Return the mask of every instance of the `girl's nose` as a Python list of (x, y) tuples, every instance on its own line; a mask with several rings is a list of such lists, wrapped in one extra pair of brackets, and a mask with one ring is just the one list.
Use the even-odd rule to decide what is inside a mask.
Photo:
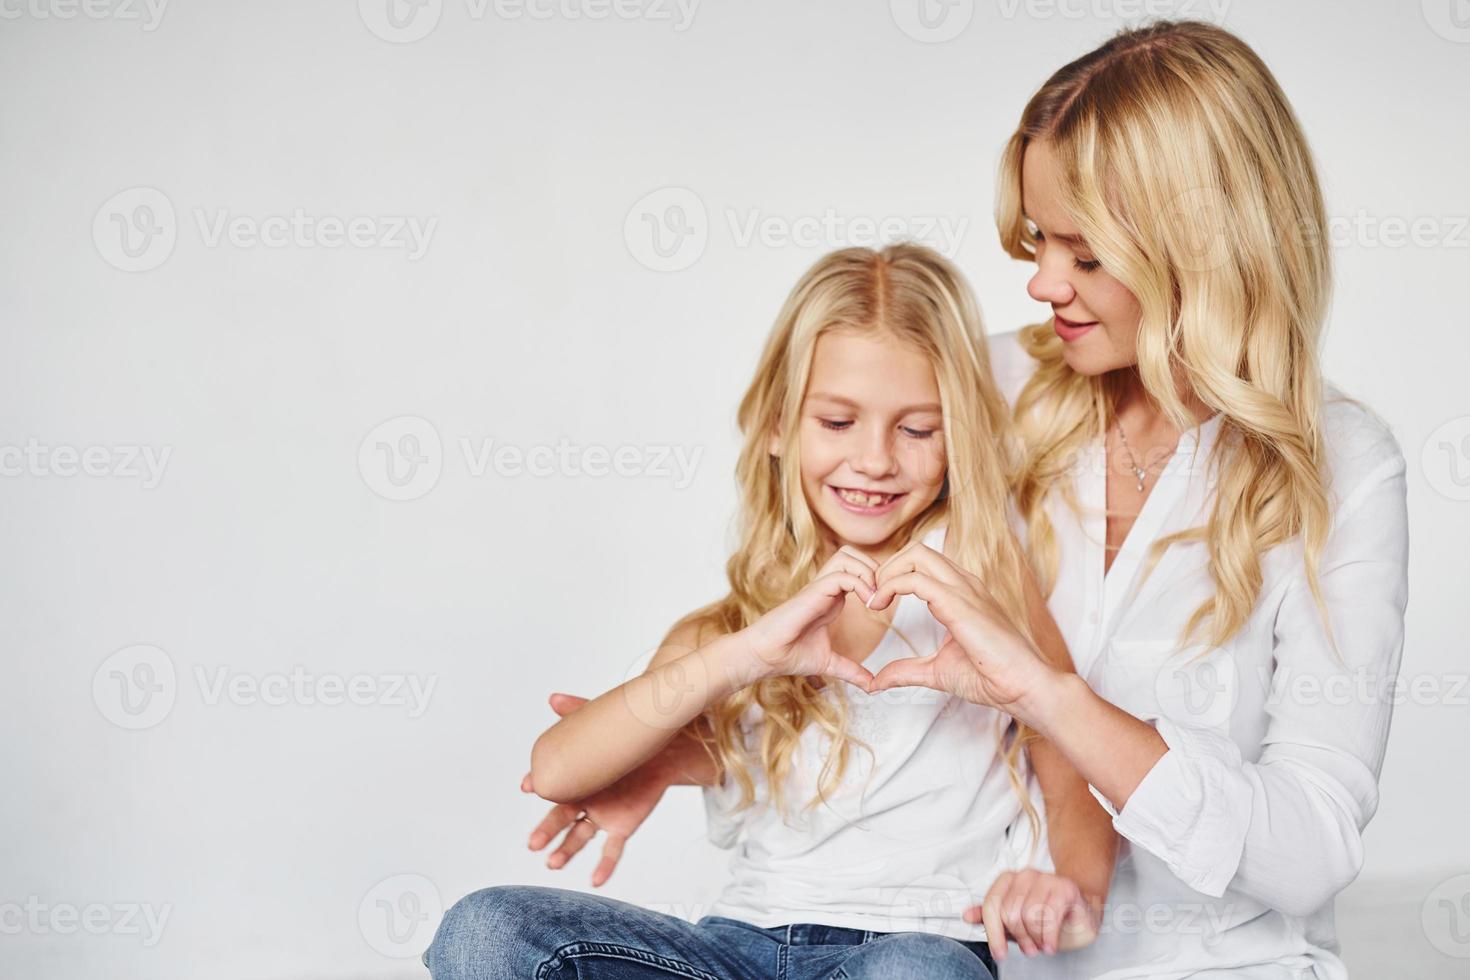
[(893, 471), (895, 458), (892, 445), (891, 433), (876, 428), (869, 431), (861, 443), (851, 464), (856, 471), (866, 476), (877, 478), (888, 476)]

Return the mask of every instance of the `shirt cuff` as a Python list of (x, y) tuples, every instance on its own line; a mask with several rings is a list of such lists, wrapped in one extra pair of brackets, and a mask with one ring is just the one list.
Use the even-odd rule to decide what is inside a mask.
[(1169, 748), (1139, 784), (1120, 812), (1090, 783), (1089, 789), (1113, 819), (1113, 828), (1122, 836), (1162, 860), (1177, 878), (1196, 891), (1220, 898), (1234, 877), (1240, 861), (1251, 816), (1252, 789), (1242, 770), (1241, 752), (1229, 737), (1212, 729), (1181, 727), (1164, 718), (1148, 718)]

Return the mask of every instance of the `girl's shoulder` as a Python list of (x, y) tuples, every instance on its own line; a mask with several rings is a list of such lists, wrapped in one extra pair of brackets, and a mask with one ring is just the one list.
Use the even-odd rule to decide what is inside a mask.
[(925, 546), (942, 553), (947, 531), (947, 520), (927, 531), (920, 539)]
[(1000, 392), (1008, 404), (1012, 405), (1038, 364), (1023, 347), (1020, 339), (1021, 331), (1017, 331), (988, 335), (988, 351), (992, 372)]

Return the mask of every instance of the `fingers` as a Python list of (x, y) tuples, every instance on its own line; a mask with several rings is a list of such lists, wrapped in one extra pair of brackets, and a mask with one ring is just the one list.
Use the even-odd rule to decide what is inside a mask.
[(1086, 897), (1081, 895), (1079, 888), (1076, 902), (1071, 905), (1061, 924), (1057, 947), (1058, 951), (1068, 951), (1086, 946), (1096, 940), (1099, 934), (1099, 924), (1096, 911), (1088, 904)]
[(914, 595), (930, 604), (932, 612), (939, 618), (938, 611), (933, 608), (935, 603), (941, 601), (950, 594), (950, 587), (925, 572), (907, 572), (886, 579), (880, 584), (867, 604), (869, 609), (880, 610), (885, 609), (896, 595)]
[(869, 686), (869, 694), (892, 688), (918, 686), (929, 687), (933, 685), (935, 655), (921, 658), (903, 658), (890, 662), (882, 667)]
[(591, 882), (594, 887), (599, 887), (609, 879), (621, 858), (626, 840), (623, 836), (610, 833), (606, 836), (601, 858), (593, 874)]
[(553, 692), (549, 698), (549, 702), (554, 711), (560, 716), (565, 717), (586, 703), (589, 699), (560, 692)]
[(1000, 914), (1007, 931), (1020, 947), (1023, 954), (1029, 957), (1035, 955), (1041, 948), (1031, 932), (1026, 912), (1031, 901), (1030, 894), (1037, 881), (1039, 874), (1030, 868), (1018, 873), (1005, 899), (1000, 905)]
[(866, 603), (874, 597), (876, 591), (860, 575), (846, 571), (836, 571), (817, 577), (809, 587), (815, 589), (820, 594), (833, 599), (845, 592), (854, 592)]
[(822, 676), (834, 677), (852, 684), (865, 692), (870, 692), (874, 677), (868, 669), (845, 657), (834, 653), (826, 670), (822, 671)]
[(867, 555), (850, 545), (844, 545), (831, 553), (832, 557), (827, 560), (817, 574), (825, 574), (829, 572), (850, 572), (877, 585), (873, 578), (878, 572), (878, 560)]
[(880, 582), (897, 575), (918, 571), (923, 572), (935, 579), (953, 587), (963, 585), (966, 573), (944, 555), (919, 541), (915, 541), (901, 549), (883, 563), (876, 572)]
[(1001, 907), (1008, 895), (1016, 874), (1008, 871), (998, 876), (985, 898), (980, 909), (982, 920), (986, 933), (986, 940), (992, 957), (997, 961), (1003, 960), (1008, 952), (1008, 939), (1001, 911)]
[(596, 835), (597, 829), (590, 821), (578, 820), (573, 822), (571, 829), (563, 839), (560, 845), (547, 859), (547, 868), (558, 869), (562, 867), (574, 856)]
[(532, 774), (528, 771), (523, 778), (520, 785), (521, 791), (527, 793), (534, 793), (534, 788), (532, 782)]
[(1053, 954), (1058, 951), (1063, 924), (1071, 912), (1080, 902), (1080, 894), (1071, 880), (1051, 876), (1044, 887), (1038, 889), (1039, 895), (1033, 892), (1031, 909), (1025, 915), (1031, 928), (1031, 934), (1044, 953)]
[(580, 811), (575, 805), (567, 803), (555, 805), (547, 815), (533, 830), (528, 841), (529, 849), (539, 850), (546, 846), (554, 836), (573, 822)]

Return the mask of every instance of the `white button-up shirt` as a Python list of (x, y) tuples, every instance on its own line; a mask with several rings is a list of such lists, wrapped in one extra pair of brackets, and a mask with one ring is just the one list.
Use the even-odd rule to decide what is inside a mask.
[[(1177, 637), (1193, 609), (1213, 592), (1204, 542), (1173, 543), (1142, 582), (1150, 544), (1163, 535), (1207, 522), (1214, 496), (1214, 469), (1205, 464), (1221, 428), (1218, 414), (1181, 437), (1109, 570), (1104, 575), (1106, 456), (1101, 436), (1080, 454), (1073, 472), (1080, 515), (1055, 493), (1047, 505), (1059, 544), (1059, 576), (1048, 602), (1079, 672), (1099, 695), (1155, 727), (1169, 748), (1119, 812), (1094, 789), (1123, 840), (1100, 939), (1084, 951), (1026, 959), (1013, 947), (1004, 969), (1007, 978), (1346, 977), (1334, 933), (1333, 897), (1356, 877), (1363, 860), (1362, 831), (1378, 805), (1377, 783), (1395, 700), (1406, 608), (1408, 542), (1404, 456), (1386, 424), (1329, 386), (1322, 413), (1333, 524), (1320, 564), (1320, 581), (1338, 651), (1333, 651), (1308, 585), (1300, 540), (1276, 547), (1263, 556), (1264, 583), (1249, 621), (1221, 648), (1178, 645)], [(996, 379), (1012, 404), (1034, 367), (1013, 333), (990, 337)]]

